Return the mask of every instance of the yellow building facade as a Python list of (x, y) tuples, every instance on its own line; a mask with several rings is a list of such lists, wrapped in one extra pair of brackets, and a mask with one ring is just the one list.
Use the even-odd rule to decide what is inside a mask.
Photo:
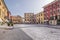
[(39, 24), (43, 24), (44, 22), (44, 13), (42, 12), (35, 14), (36, 19), (35, 17), (36, 20), (36, 23)]
[(40, 12), (40, 23), (43, 24), (44, 24), (44, 13), (42, 12)]
[(7, 11), (8, 13), (8, 9), (4, 1), (5, 0), (0, 0), (0, 18), (4, 23), (6, 19), (5, 17), (9, 16), (8, 15)]

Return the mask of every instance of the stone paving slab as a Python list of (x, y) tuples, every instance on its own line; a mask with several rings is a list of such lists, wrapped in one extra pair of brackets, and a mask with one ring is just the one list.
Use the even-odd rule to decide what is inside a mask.
[(34, 40), (26, 34), (25, 35), (25, 31), (24, 33), (21, 29), (14, 29), (10, 30), (0, 29), (0, 40)]

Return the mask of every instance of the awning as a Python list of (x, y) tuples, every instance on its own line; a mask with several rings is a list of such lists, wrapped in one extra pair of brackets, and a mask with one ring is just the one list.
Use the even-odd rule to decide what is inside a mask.
[(3, 21), (0, 17), (0, 22), (4, 22)]
[(49, 20), (45, 20), (43, 21), (47, 21)]
[(6, 22), (8, 22), (10, 21), (6, 19)]

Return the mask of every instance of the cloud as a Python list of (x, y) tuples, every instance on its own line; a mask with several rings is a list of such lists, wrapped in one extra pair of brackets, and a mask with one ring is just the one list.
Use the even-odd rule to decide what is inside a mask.
[(27, 12), (32, 12), (37, 13), (43, 10), (43, 8), (42, 7), (47, 4), (53, 1), (54, 0), (5, 0), (6, 4), (11, 12), (13, 16), (14, 15), (19, 15), (24, 16), (24, 13)]

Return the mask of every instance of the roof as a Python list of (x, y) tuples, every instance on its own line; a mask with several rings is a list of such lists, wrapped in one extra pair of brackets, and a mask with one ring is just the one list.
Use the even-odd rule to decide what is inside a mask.
[(58, 1), (60, 1), (60, 0), (56, 0), (48, 4), (43, 7), (44, 8), (48, 6), (53, 4), (54, 3)]

